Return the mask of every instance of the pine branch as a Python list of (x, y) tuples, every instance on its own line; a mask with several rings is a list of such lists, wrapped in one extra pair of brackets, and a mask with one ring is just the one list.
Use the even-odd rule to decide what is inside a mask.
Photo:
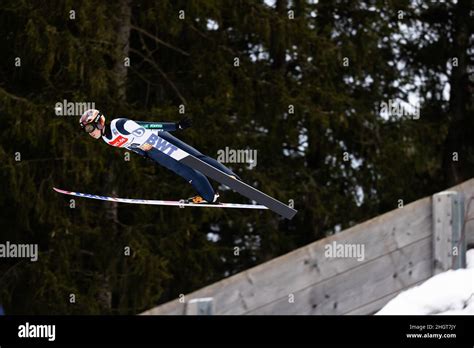
[(187, 52), (164, 41), (152, 34), (147, 31), (132, 24), (130, 28), (141, 33), (152, 39), (158, 43), (163, 45), (180, 53), (186, 56), (190, 56), (191, 55)]
[(154, 68), (159, 72), (172, 88), (175, 92), (183, 104), (187, 104), (186, 100), (180, 92), (176, 86), (168, 77), (164, 71), (152, 60), (144, 55), (139, 51), (133, 48), (130, 48), (130, 51), (140, 56), (143, 60), (147, 62)]

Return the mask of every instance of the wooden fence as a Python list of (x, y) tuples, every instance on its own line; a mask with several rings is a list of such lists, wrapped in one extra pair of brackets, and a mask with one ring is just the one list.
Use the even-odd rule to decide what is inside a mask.
[[(148, 315), (209, 314), (211, 307), (213, 314), (335, 314), (373, 314), (400, 292), (424, 281), (437, 273), (452, 268), (464, 267), (466, 245), (474, 246), (474, 222), (469, 219), (469, 211), (474, 215), (471, 200), (474, 195), (474, 178), (446, 191), (419, 200), (296, 250), (142, 313)], [(364, 250), (362, 257), (329, 257), (326, 251), (344, 247), (346, 251)]]

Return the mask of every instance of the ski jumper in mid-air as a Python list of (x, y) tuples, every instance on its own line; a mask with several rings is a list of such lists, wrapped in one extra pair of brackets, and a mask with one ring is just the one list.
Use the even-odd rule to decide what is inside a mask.
[(194, 188), (198, 195), (185, 200), (190, 203), (217, 203), (219, 196), (214, 190), (206, 176), (200, 172), (178, 161), (155, 148), (149, 142), (150, 138), (155, 134), (177, 148), (185, 151), (190, 154), (236, 179), (239, 179), (237, 175), (228, 168), (216, 160), (203, 154), (194, 148), (173, 136), (169, 132), (185, 129), (191, 126), (191, 119), (185, 118), (178, 122), (147, 122), (135, 121), (124, 118), (113, 119), (110, 123), (106, 123), (106, 118), (99, 110), (91, 109), (84, 112), (79, 121), (82, 129), (92, 137), (96, 139), (101, 139), (112, 146), (128, 149), (144, 157), (148, 158), (170, 170), (187, 180)]

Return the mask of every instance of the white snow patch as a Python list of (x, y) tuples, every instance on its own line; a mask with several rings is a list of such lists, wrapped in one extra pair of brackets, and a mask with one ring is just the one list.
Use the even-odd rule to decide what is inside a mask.
[(467, 263), (467, 268), (447, 271), (434, 276), (423, 283), (401, 293), (385, 305), (376, 315), (432, 315), (436, 314), (449, 315), (474, 315), (474, 248), (467, 251), (466, 259)]

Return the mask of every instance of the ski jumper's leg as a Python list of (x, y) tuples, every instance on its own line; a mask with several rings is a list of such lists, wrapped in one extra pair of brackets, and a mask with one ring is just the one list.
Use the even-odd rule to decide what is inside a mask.
[(203, 154), (196, 149), (180, 140), (169, 133), (165, 131), (160, 131), (158, 134), (160, 137), (166, 140), (181, 149), (185, 151), (199, 159), (220, 170), (229, 175), (234, 176), (240, 180), (237, 174), (236, 174), (231, 170), (216, 160), (210, 157)]
[(149, 158), (168, 169), (179, 175), (191, 183), (194, 188), (201, 197), (208, 202), (213, 202), (215, 192), (206, 176), (199, 172), (183, 164), (169, 156), (160, 151), (156, 149), (152, 149), (147, 152)]

